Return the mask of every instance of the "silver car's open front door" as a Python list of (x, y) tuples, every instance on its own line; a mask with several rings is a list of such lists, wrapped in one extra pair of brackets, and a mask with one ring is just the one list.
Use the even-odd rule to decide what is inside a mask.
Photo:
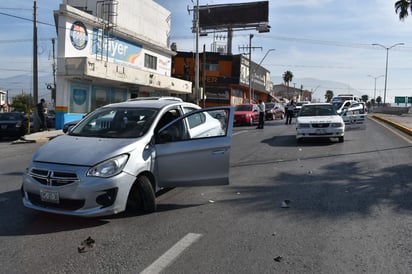
[(358, 104), (357, 106), (348, 108), (343, 111), (342, 116), (343, 120), (345, 124), (345, 130), (355, 130), (362, 129), (360, 130), (366, 129), (366, 118), (367, 116), (364, 104)]
[(223, 185), (229, 183), (229, 166), (233, 124), (234, 108), (227, 106), (208, 108), (193, 111), (177, 119), (159, 131), (155, 137), (156, 141), (155, 148), (155, 166), (154, 171), (157, 181), (159, 187), (200, 186)]

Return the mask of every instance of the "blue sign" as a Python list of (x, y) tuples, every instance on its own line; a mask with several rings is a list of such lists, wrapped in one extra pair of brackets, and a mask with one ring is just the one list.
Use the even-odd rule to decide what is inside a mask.
[(142, 52), (142, 46), (140, 45), (133, 44), (125, 40), (113, 36), (107, 37), (109, 36), (103, 34), (102, 30), (94, 28), (93, 33), (94, 36), (92, 50), (93, 54), (97, 54), (111, 58), (131, 64), (136, 64), (136, 61)]

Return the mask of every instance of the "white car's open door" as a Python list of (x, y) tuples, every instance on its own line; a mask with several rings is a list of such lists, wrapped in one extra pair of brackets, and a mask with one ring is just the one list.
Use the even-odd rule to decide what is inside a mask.
[(367, 116), (364, 104), (361, 104), (361, 103), (356, 106), (343, 110), (342, 117), (345, 124), (345, 130), (351, 130), (366, 129), (366, 116)]
[(159, 187), (205, 186), (220, 185), (224, 185), (229, 183), (229, 165), (234, 113), (234, 108), (229, 106), (220, 107), (206, 108), (192, 111), (174, 121), (159, 131), (155, 137), (155, 165), (154, 172)]

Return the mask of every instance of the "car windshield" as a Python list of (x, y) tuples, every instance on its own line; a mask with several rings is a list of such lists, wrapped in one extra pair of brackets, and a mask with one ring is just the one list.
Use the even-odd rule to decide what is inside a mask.
[(265, 106), (266, 109), (271, 109), (276, 105), (273, 103), (266, 103)]
[(338, 101), (336, 102), (334, 102), (332, 103), (335, 108), (337, 109), (341, 108), (341, 107), (343, 103), (344, 102)]
[(300, 111), (299, 116), (324, 116), (337, 115), (336, 111), (332, 105), (304, 105)]
[(235, 111), (251, 111), (252, 109), (252, 105), (238, 105), (235, 107)]
[(111, 108), (102, 108), (89, 115), (78, 124), (70, 133), (70, 135), (91, 137), (114, 138), (136, 138), (144, 135), (150, 127), (158, 112), (158, 109), (142, 108)]

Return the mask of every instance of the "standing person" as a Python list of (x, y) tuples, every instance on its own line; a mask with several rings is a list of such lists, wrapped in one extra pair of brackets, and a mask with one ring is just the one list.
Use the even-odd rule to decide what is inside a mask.
[(261, 100), (259, 100), (258, 109), (259, 107), (259, 122), (257, 128), (259, 129), (263, 129), (264, 127), (264, 123), (265, 109), (265, 105), (263, 101)]
[(42, 98), (40, 101), (41, 102), (37, 104), (37, 114), (39, 118), (40, 123), (39, 128), (41, 130), (47, 130), (46, 120), (45, 113), (45, 99)]
[(286, 120), (285, 124), (291, 124), (292, 118), (294, 114), (294, 111), (296, 106), (294, 100), (292, 99), (286, 106)]

